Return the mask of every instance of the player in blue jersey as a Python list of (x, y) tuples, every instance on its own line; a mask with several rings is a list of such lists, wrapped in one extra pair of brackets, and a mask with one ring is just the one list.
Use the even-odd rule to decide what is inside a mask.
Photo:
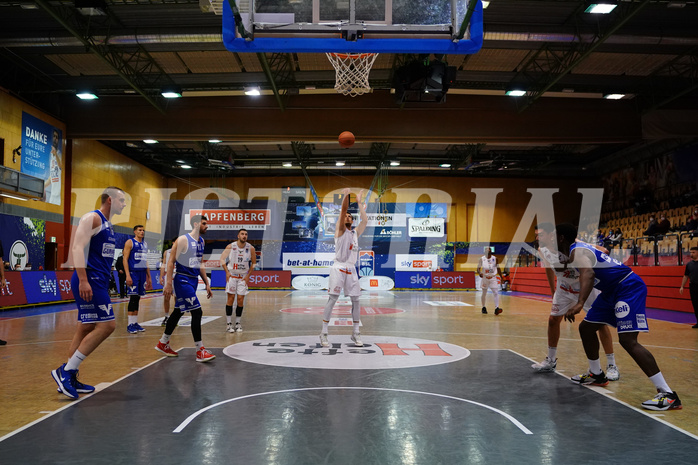
[(78, 319), (77, 328), (69, 349), (69, 361), (52, 372), (52, 376), (58, 386), (58, 390), (72, 399), (77, 399), (79, 393), (89, 393), (95, 391), (95, 387), (83, 384), (77, 380), (78, 368), (83, 360), (100, 345), (115, 330), (115, 321), (109, 291), (109, 284), (112, 265), (114, 260), (115, 240), (111, 217), (121, 213), (127, 204), (124, 191), (116, 187), (107, 187), (102, 194), (100, 208), (82, 216), (77, 227), (71, 253), (75, 269), (71, 282), (73, 292), (78, 309)]
[(676, 392), (672, 391), (665, 380), (652, 353), (638, 342), (638, 332), (649, 332), (645, 311), (647, 288), (643, 280), (624, 264), (590, 245), (582, 242), (575, 242), (577, 235), (577, 228), (570, 224), (561, 224), (556, 226), (558, 246), (560, 251), (569, 250), (567, 265), (579, 269), (580, 290), (577, 303), (570, 307), (564, 318), (569, 321), (574, 321), (576, 315), (582, 311), (585, 302), (594, 288), (602, 292), (593, 303), (579, 327), (580, 336), (589, 362), (589, 373), (573, 377), (572, 381), (582, 384), (603, 386), (609, 383), (600, 365), (597, 332), (603, 325), (610, 325), (617, 329), (620, 344), (655, 385), (658, 393), (654, 398), (642, 403), (642, 407), (651, 410), (669, 410), (682, 408), (681, 402)]
[(128, 333), (136, 333), (145, 331), (145, 329), (138, 324), (138, 315), (140, 298), (145, 295), (146, 290), (152, 289), (152, 281), (148, 267), (147, 258), (147, 252), (148, 248), (147, 244), (144, 240), (145, 230), (143, 225), (137, 225), (133, 227), (134, 237), (126, 241), (123, 252), (123, 259), (125, 275), (125, 281), (129, 297), (128, 310), (128, 324), (127, 329)]
[(167, 321), (165, 330), (155, 349), (173, 358), (179, 355), (169, 345), (169, 341), (184, 311), (191, 314), (191, 329), (197, 351), (196, 356), (196, 362), (205, 362), (215, 359), (214, 355), (203, 346), (201, 334), (202, 309), (196, 293), (198, 285), (198, 276), (202, 278), (206, 286), (207, 298), (212, 298), (211, 287), (202, 264), (202, 260), (204, 249), (204, 240), (200, 236), (205, 234), (207, 227), (207, 217), (199, 215), (193, 215), (190, 220), (192, 228), (191, 233), (180, 236), (174, 243), (167, 264), (167, 271), (166, 284), (163, 291), (164, 299), (170, 299), (174, 290), (175, 300), (175, 307)]

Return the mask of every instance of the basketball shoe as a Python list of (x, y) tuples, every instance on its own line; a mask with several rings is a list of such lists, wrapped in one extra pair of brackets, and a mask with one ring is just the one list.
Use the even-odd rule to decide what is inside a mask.
[(157, 346), (156, 344), (155, 349), (163, 353), (169, 357), (177, 357), (178, 353), (171, 349), (171, 348), (168, 343), (163, 344), (162, 342), (158, 341)]
[(608, 385), (609, 381), (603, 372), (599, 374), (594, 374), (590, 372), (580, 375), (576, 375), (571, 378), (571, 381), (581, 385), (604, 386)]
[(358, 332), (353, 332), (351, 339), (357, 347), (363, 347), (364, 344), (363, 343), (360, 338), (360, 333)]
[(232, 323), (227, 323), (227, 326), (226, 331), (229, 333), (234, 333), (235, 331), (235, 330)]
[(234, 331), (237, 332), (242, 332), (243, 330), (241, 324), (238, 322), (236, 322), (234, 327)]
[(322, 347), (329, 347), (330, 345), (330, 344), (328, 340), (328, 333), (321, 333), (320, 336), (320, 343)]
[(676, 392), (665, 393), (658, 390), (658, 394), (652, 399), (646, 401), (641, 404), (643, 408), (651, 410), (660, 411), (679, 409), (682, 409), (682, 404)]
[(556, 359), (552, 360), (547, 356), (542, 362), (533, 364), (530, 366), (537, 372), (554, 372), (556, 368)]
[(197, 350), (196, 357), (196, 361), (199, 362), (207, 362), (216, 358), (216, 356), (206, 349), (206, 348), (202, 347), (201, 348)]
[(496, 315), (498, 315), (502, 313), (504, 311), (501, 308), (497, 307), (496, 306), (494, 313)]
[(618, 369), (617, 366), (613, 365), (608, 365), (607, 368), (606, 373), (606, 377), (607, 377), (609, 381), (616, 381), (620, 378), (620, 374)]
[(487, 314), (488, 312), (487, 313), (487, 309), (486, 307), (482, 307), (482, 314)]
[(74, 383), (74, 377), (77, 373), (77, 370), (65, 370), (65, 364), (64, 364), (51, 372), (52, 377), (58, 386), (58, 390), (65, 395), (72, 399), (77, 399), (79, 396)]

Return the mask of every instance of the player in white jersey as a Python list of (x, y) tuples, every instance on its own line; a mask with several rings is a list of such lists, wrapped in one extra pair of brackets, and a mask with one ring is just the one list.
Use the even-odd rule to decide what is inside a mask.
[(501, 314), (502, 310), (499, 306), (499, 294), (501, 287), (502, 274), (497, 264), (497, 259), (492, 253), (491, 248), (487, 247), (485, 249), (486, 255), (481, 256), (476, 272), (481, 279), (481, 285), (482, 293), (481, 297), (482, 309), (482, 314), (487, 314), (486, 301), (487, 290), (490, 288), (494, 296), (495, 308), (495, 315)]
[(323, 313), (323, 321), (320, 342), (323, 347), (329, 347), (328, 334), (328, 328), (332, 311), (335, 304), (339, 297), (340, 292), (344, 291), (344, 295), (350, 297), (352, 304), (352, 310), (353, 332), (351, 338), (355, 345), (360, 347), (364, 346), (360, 338), (360, 312), (359, 297), (361, 292), (356, 265), (359, 251), (358, 238), (364, 231), (368, 220), (363, 199), (364, 190), (360, 191), (357, 199), (360, 216), (360, 223), (356, 229), (352, 230), (354, 220), (352, 215), (348, 212), (349, 205), (350, 189), (343, 189), (344, 196), (335, 232), (335, 260), (330, 270), (329, 281), (329, 298)]
[[(540, 257), (544, 267), (553, 298), (551, 312), (548, 322), (548, 354), (542, 362), (533, 364), (532, 368), (537, 372), (551, 372), (555, 371), (557, 360), (556, 356), (557, 346), (560, 336), (560, 324), (566, 312), (577, 303), (580, 290), (579, 273), (578, 269), (562, 265), (556, 245), (556, 235), (554, 226), (550, 223), (542, 223), (536, 226), (536, 237), (538, 241)], [(618, 380), (620, 376), (615, 360), (612, 337), (608, 326), (604, 326), (599, 332), (599, 337), (606, 353), (607, 361), (607, 378), (612, 381)], [(594, 289), (585, 302), (584, 309), (588, 310), (601, 291)]]
[[(254, 247), (247, 242), (248, 236), (248, 231), (243, 228), (238, 233), (237, 241), (232, 243), (227, 246), (221, 255), (220, 262), (226, 274), (226, 288), (227, 298), (225, 310), (226, 314), (227, 326), (226, 331), (231, 333), (238, 332), (242, 332), (241, 319), (244, 303), (244, 298), (249, 292), (248, 287), (250, 275), (256, 264), (256, 252)], [(237, 294), (236, 311), (236, 318), (234, 327), (232, 321), (232, 306)]]

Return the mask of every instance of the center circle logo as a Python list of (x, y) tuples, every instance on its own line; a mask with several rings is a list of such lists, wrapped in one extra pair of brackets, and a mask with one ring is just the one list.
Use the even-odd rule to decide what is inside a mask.
[(228, 346), (222, 351), (229, 357), (243, 361), (265, 365), (300, 368), (331, 369), (385, 369), (422, 367), (454, 362), (467, 358), (470, 354), (469, 350), (453, 344), (437, 341), (399, 337), (362, 335), (363, 347), (357, 347), (350, 339), (349, 335), (329, 334), (330, 347), (321, 347), (318, 336), (291, 336), (243, 342)]

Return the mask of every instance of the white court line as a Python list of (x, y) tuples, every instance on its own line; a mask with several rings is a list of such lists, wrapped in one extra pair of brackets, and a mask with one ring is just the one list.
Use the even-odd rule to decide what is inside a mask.
[[(658, 417), (666, 415), (662, 414), (653, 414), (643, 409), (635, 407), (613, 396), (614, 392), (602, 387), (594, 386), (579, 386), (581, 387), (585, 387), (594, 391), (605, 397), (623, 405), (639, 413), (674, 429), (694, 439), (698, 440), (698, 436), (683, 429)], [(510, 349), (504, 349), (529, 360), (535, 362), (535, 360), (529, 358)], [(567, 379), (570, 378), (556, 371), (555, 373)]]
[(457, 397), (434, 393), (418, 391), (386, 388), (366, 387), (353, 387), (340, 386), (336, 387), (324, 387), (302, 388), (291, 389), (258, 393), (234, 398), (219, 402), (199, 410), (192, 414), (179, 425), (172, 433), (180, 433), (191, 422), (197, 417), (207, 411), (227, 403), (250, 398), (275, 394), (322, 390), (367, 390), (384, 391), (404, 393), (419, 394), (455, 400), (479, 406), (488, 409), (505, 417), (527, 435), (534, 434), (512, 416), (507, 413), (485, 404)]
[(48, 412), (48, 414), (25, 425), (9, 433), (4, 436), (0, 437), (0, 442), (1, 442), (47, 419), (52, 416), (57, 414), (100, 392), (107, 387), (117, 383), (138, 372), (162, 360), (169, 358), (170, 357), (164, 356), (110, 383), (106, 382), (100, 383), (95, 386), (96, 388), (95, 392), (90, 394), (85, 394), (78, 399), (69, 401), (69, 403), (54, 411)]

